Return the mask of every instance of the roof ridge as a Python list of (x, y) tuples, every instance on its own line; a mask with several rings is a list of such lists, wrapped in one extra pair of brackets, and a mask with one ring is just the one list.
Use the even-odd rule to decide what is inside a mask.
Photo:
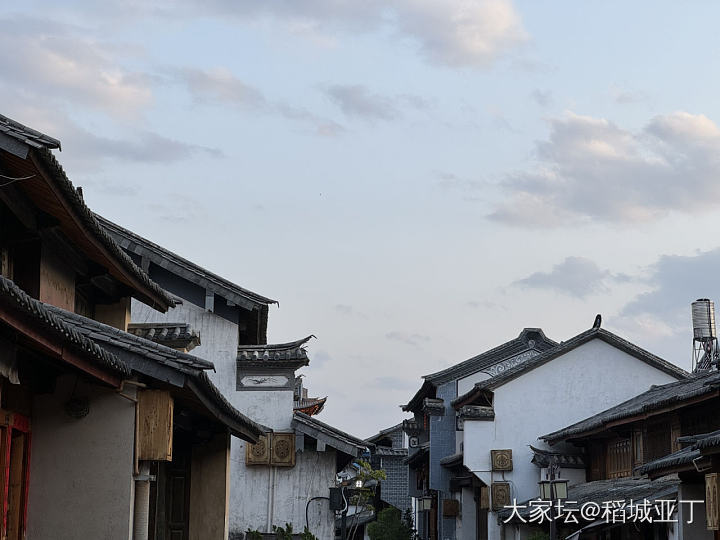
[[(49, 304), (44, 305), (65, 320), (73, 321), (79, 324), (85, 324), (105, 333), (117, 337), (121, 341), (138, 344), (148, 349), (157, 351), (190, 363), (196, 370), (214, 369), (214, 364), (207, 360), (177, 350), (106, 324), (101, 322)], [(72, 321), (67, 324), (73, 324)]]
[(158, 252), (161, 256), (175, 259), (174, 262), (197, 274), (201, 274), (211, 281), (219, 282), (218, 284), (228, 289), (234, 289), (236, 293), (249, 299), (260, 303), (271, 304), (278, 304), (278, 301), (271, 299), (242, 287), (231, 281), (152, 241), (126, 228), (121, 226), (98, 214), (94, 215), (103, 228), (112, 230), (122, 236), (128, 236), (134, 241), (143, 243), (147, 248)]
[[(428, 380), (441, 378), (442, 375), (461, 368), (503, 351), (516, 345), (526, 345), (529, 343), (523, 338), (532, 332), (538, 333), (543, 341), (549, 345), (554, 346), (559, 344), (553, 340), (547, 337), (540, 327), (524, 327), (518, 336), (467, 359), (452, 365), (439, 371), (422, 376), (422, 378)], [(496, 364), (510, 357), (524, 352), (520, 351), (515, 354), (499, 359)], [(526, 348), (525, 350), (536, 350), (541, 353), (535, 346)]]
[(85, 203), (83, 198), (79, 194), (65, 172), (62, 166), (51, 151), (44, 147), (37, 150), (37, 154), (42, 162), (48, 168), (47, 173), (58, 186), (63, 194), (73, 206), (76, 213), (80, 219), (110, 252), (126, 270), (130, 271), (146, 287), (166, 303), (168, 307), (173, 307), (177, 304), (167, 291), (162, 288), (147, 275), (119, 246), (102, 227), (96, 216)]
[(275, 344), (258, 344), (238, 345), (238, 350), (275, 350), (295, 348), (305, 344), (311, 339), (316, 338), (313, 334), (306, 337), (295, 341)]
[(50, 310), (48, 309), (49, 305), (31, 297), (10, 279), (0, 275), (0, 294), (0, 299), (5, 298), (11, 300), (13, 304), (27, 314), (43, 322), (72, 345), (86, 354), (90, 354), (103, 363), (109, 369), (127, 376), (131, 374), (130, 368), (113, 353), (104, 349), (92, 340), (83, 335)]
[[(23, 124), (4, 115), (0, 114), (0, 131), (35, 148), (45, 147), (48, 148), (56, 148), (61, 149), (61, 141)], [(30, 140), (27, 135), (31, 136)]]

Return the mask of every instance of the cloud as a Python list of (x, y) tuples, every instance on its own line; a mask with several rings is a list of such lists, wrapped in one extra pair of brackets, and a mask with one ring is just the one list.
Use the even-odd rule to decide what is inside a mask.
[(362, 85), (332, 85), (326, 88), (325, 93), (342, 111), (346, 116), (362, 118), (368, 120), (392, 120), (401, 116), (403, 108), (411, 108), (419, 110), (429, 109), (430, 102), (421, 97), (407, 94), (388, 96), (373, 93), (366, 87)]
[(259, 90), (245, 83), (233, 75), (231, 71), (226, 68), (220, 67), (204, 70), (185, 67), (173, 71), (178, 80), (185, 84), (193, 99), (198, 102), (245, 107), (257, 109), (267, 106), (265, 98)]
[(526, 288), (550, 290), (578, 298), (584, 298), (591, 295), (609, 292), (608, 283), (612, 281), (617, 282), (626, 282), (633, 279), (623, 274), (614, 274), (606, 269), (602, 269), (592, 260), (582, 257), (571, 256), (566, 258), (561, 262), (553, 266), (552, 270), (548, 272), (536, 272), (525, 278), (514, 282), (513, 285)]
[(152, 164), (161, 164), (172, 163), (188, 159), (198, 155), (220, 158), (224, 155), (219, 149), (185, 142), (144, 129), (123, 129), (113, 136), (105, 136), (103, 128), (91, 130), (77, 124), (54, 102), (38, 102), (25, 100), (17, 92), (0, 87), (0, 102), (5, 107), (3, 113), (11, 118), (60, 140), (62, 144), (63, 154), (59, 157), (68, 168), (74, 171), (98, 171), (105, 160), (116, 160), (124, 163), (133, 162)]
[(432, 63), (453, 66), (487, 66), (503, 54), (526, 40), (527, 36), (518, 14), (509, 0), (458, 0), (450, 3), (440, 0), (401, 0), (395, 3), (395, 19), (399, 32), (417, 42), (424, 57)]
[(64, 132), (64, 140), (73, 150), (74, 154), (94, 156), (92, 158), (110, 158), (125, 161), (132, 161), (146, 163), (169, 163), (183, 160), (200, 153), (216, 158), (224, 156), (219, 149), (186, 143), (148, 131), (138, 131), (132, 139), (114, 139), (97, 135), (80, 128)]
[(5, 84), (28, 89), (46, 99), (64, 98), (71, 102), (100, 109), (115, 116), (136, 112), (149, 104), (152, 98), (151, 77), (140, 72), (129, 70), (116, 61), (114, 46), (91, 37), (91, 32), (84, 29), (47, 20), (15, 16), (0, 18), (0, 69)]
[(393, 332), (388, 332), (385, 336), (387, 340), (397, 341), (414, 347), (418, 347), (422, 344), (431, 341), (431, 338), (428, 336), (415, 333), (409, 333), (398, 331), (391, 331)]
[(159, 8), (156, 2), (153, 8), (155, 16), (187, 17), (199, 14), (246, 19), (273, 18), (285, 23), (290, 31), (299, 32), (312, 38), (314, 42), (332, 43), (332, 37), (360, 32), (375, 32), (388, 30), (399, 39), (409, 41), (415, 45), (422, 57), (430, 63), (447, 66), (485, 67), (527, 40), (527, 34), (511, 0), (457, 0), (450, 2), (439, 0), (396, 0), (392, 2), (369, 0), (362, 2), (355, 0), (280, 0), (268, 2), (259, 2), (255, 0), (213, 0), (207, 1), (185, 0), (181, 2), (165, 3)]
[(646, 102), (650, 99), (649, 95), (645, 92), (624, 88), (620, 86), (612, 85), (610, 91), (612, 97), (616, 104), (628, 105)]
[(720, 247), (710, 251), (702, 252), (691, 256), (665, 255), (649, 268), (649, 275), (647, 282), (653, 290), (638, 295), (623, 308), (621, 315), (629, 317), (650, 316), (665, 321), (670, 328), (686, 330), (690, 316), (690, 303), (698, 298), (708, 298), (720, 300), (720, 284), (717, 279), (717, 275), (720, 270)]
[(310, 127), (316, 135), (327, 137), (334, 137), (342, 134), (345, 130), (343, 126), (333, 120), (322, 117), (304, 108), (281, 102), (272, 102), (258, 89), (236, 77), (229, 69), (222, 67), (207, 69), (187, 68), (174, 68), (166, 70), (175, 81), (186, 87), (192, 98), (197, 104), (235, 107), (248, 111), (265, 114), (274, 114)]
[(275, 108), (280, 115), (287, 119), (300, 122), (311, 127), (314, 133), (319, 136), (328, 137), (335, 137), (341, 135), (346, 131), (344, 126), (333, 120), (318, 115), (304, 108), (286, 104), (276, 103)]
[(539, 89), (535, 89), (530, 96), (537, 104), (543, 107), (547, 107), (551, 105), (553, 101), (553, 95), (551, 91), (543, 91)]
[(551, 121), (549, 138), (536, 144), (538, 163), (536, 168), (508, 175), (501, 184), (508, 196), (489, 214), (491, 219), (513, 225), (549, 227), (594, 221), (631, 223), (656, 220), (672, 212), (710, 211), (720, 203), (720, 128), (704, 115), (678, 112), (654, 117), (638, 132), (623, 129), (608, 120), (568, 113)]

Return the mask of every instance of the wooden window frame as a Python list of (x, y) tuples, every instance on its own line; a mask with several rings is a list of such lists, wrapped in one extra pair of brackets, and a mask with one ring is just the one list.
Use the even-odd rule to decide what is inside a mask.
[[(0, 410), (0, 505), (2, 509), (2, 523), (1, 538), (11, 540), (24, 539), (26, 534), (28, 498), (30, 472), (31, 436), (30, 418), (21, 414)], [(13, 539), (8, 537), (8, 522), (10, 497), (11, 463), (13, 440), (13, 436), (17, 433), (24, 435), (24, 446), (22, 450), (21, 492), (19, 502), (18, 529)]]

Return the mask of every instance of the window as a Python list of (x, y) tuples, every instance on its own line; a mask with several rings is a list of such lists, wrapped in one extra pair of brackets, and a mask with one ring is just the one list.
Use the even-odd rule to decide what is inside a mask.
[(608, 478), (617, 478), (632, 476), (632, 446), (630, 438), (622, 438), (608, 443), (607, 450), (607, 472)]
[(29, 475), (30, 435), (30, 426), (28, 417), (15, 413), (6, 413), (0, 417), (6, 422), (0, 426), (0, 483), (0, 504), (2, 508), (2, 538), (9, 540), (20, 540), (25, 538), (27, 498), (27, 492)]

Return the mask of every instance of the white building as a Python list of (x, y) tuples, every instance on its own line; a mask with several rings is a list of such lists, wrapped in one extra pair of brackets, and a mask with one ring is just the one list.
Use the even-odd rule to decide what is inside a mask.
[[(599, 320), (594, 327), (564, 342), (554, 345), (537, 329), (526, 329), (516, 341), (525, 339), (527, 347), (511, 347), (507, 344), (461, 364), (465, 369), (453, 379), (433, 387), (424, 385), (425, 391), (417, 394), (405, 409), (414, 411), (417, 419), (407, 426), (411, 435), (416, 432), (420, 449), (415, 456), (416, 470), (422, 470), (422, 460), (426, 459), (429, 478), (424, 492), (414, 495), (428, 497), (430, 510), (425, 517), (435, 522), (421, 531), (428, 540), (523, 538), (523, 532), (515, 529), (503, 531), (495, 512), (514, 499), (521, 501), (537, 498), (542, 469), (532, 462), (535, 455), (529, 444), (542, 450), (547, 448), (537, 437), (596, 413), (630, 398), (654, 384), (662, 384), (687, 377), (685, 371), (599, 327)], [(561, 472), (574, 484), (585, 480), (584, 469), (568, 468)], [(490, 354), (498, 350), (512, 351), (512, 355)], [(543, 343), (543, 352), (537, 351), (537, 340)], [(423, 435), (430, 440), (423, 445)], [(433, 441), (434, 436), (446, 441)], [(453, 448), (446, 443), (453, 439)]]
[(329, 488), (335, 485), (336, 473), (366, 449), (367, 443), (315, 419), (301, 411), (320, 412), (325, 401), (306, 398), (296, 371), (309, 364), (305, 345), (310, 338), (283, 344), (267, 345), (266, 340), (268, 306), (275, 301), (242, 288), (115, 224), (101, 220), (107, 231), (145, 271), (166, 290), (179, 297), (181, 304), (164, 314), (136, 302), (132, 302), (131, 317), (135, 328), (147, 329), (164, 322), (176, 327), (183, 323), (191, 325), (185, 332), (198, 336), (192, 354), (213, 362), (217, 372), (208, 374), (229, 402), (272, 432), (260, 443), (250, 448), (234, 440), (231, 447), (230, 482), (229, 539), (240, 539), (248, 529), (268, 534), (274, 525), (292, 524), (295, 532), (302, 532), (306, 525), (321, 540), (334, 538), (334, 512), (329, 507)]

